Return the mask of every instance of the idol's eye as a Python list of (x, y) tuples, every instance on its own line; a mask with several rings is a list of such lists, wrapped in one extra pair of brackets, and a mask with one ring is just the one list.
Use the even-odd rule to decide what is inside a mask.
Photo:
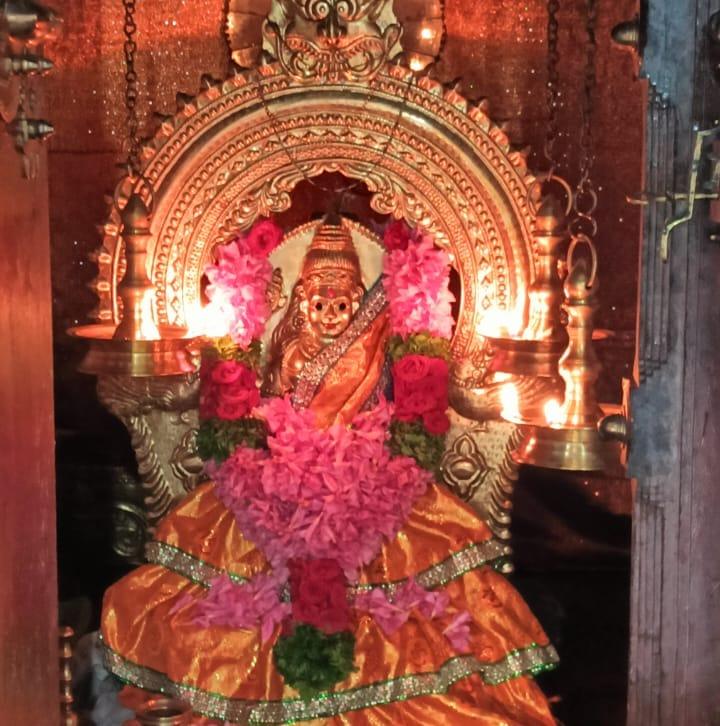
[(340, 311), (345, 311), (347, 307), (346, 303), (343, 302), (338, 305)]
[(315, 309), (318, 311), (322, 311), (323, 307), (323, 303), (321, 302), (317, 302), (315, 305)]

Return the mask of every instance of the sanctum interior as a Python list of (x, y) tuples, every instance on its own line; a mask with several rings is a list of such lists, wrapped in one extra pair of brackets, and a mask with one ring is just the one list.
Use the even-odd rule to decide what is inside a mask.
[(715, 368), (713, 346), (716, 197), (716, 16), (697, 3), (626, 0), (226, 0), (76, 0), (47, 7), (27, 0), (0, 2), (0, 207), (8, 365), (3, 369), (6, 500), (3, 570), (0, 712), (7, 723), (151, 724), (218, 723), (655, 725), (715, 723), (720, 706), (711, 684), (720, 638), (709, 617), (718, 565), (712, 554)]

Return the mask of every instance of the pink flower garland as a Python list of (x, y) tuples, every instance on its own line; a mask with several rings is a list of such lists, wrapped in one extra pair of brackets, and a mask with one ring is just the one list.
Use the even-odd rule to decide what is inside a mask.
[[(391, 635), (406, 623), (415, 609), (428, 619), (435, 619), (445, 617), (450, 601), (446, 592), (428, 591), (420, 586), (414, 579), (410, 579), (390, 597), (382, 588), (376, 588), (355, 597), (354, 604), (355, 608), (369, 613), (387, 636)], [(457, 652), (465, 652), (469, 651), (471, 615), (466, 611), (460, 611), (444, 629), (443, 633), (450, 644)]]
[(270, 574), (259, 574), (247, 583), (235, 584), (225, 575), (219, 577), (214, 580), (206, 596), (200, 600), (196, 600), (189, 595), (179, 600), (172, 610), (171, 614), (189, 604), (193, 604), (193, 622), (204, 628), (216, 625), (249, 630), (260, 627), (262, 641), (266, 642), (272, 635), (276, 627), (286, 619), (291, 611), (291, 605), (280, 600), (280, 592), (285, 573), (276, 571)]
[(266, 419), (269, 431), (268, 442), (269, 452), (241, 447), (220, 466), (209, 465), (218, 496), (234, 514), (244, 534), (262, 549), (274, 567), (285, 565), (289, 559), (336, 559), (350, 580), (354, 580), (360, 567), (370, 563), (377, 555), (384, 541), (391, 541), (403, 525), (415, 501), (425, 490), (433, 477), (408, 457), (392, 457), (385, 444), (391, 412), (390, 406), (383, 402), (375, 409), (357, 416), (350, 427), (335, 425), (325, 430), (315, 428), (312, 411), (295, 411), (289, 399), (272, 399), (254, 413)]
[(426, 590), (416, 583), (415, 579), (411, 579), (399, 588), (390, 599), (382, 588), (375, 588), (359, 595), (355, 598), (355, 607), (371, 614), (386, 635), (390, 635), (395, 632), (408, 620), (412, 610), (416, 609), (429, 619), (437, 618), (444, 615), (449, 603), (449, 596), (443, 592), (434, 592)]
[(393, 232), (389, 237), (390, 245), (384, 259), (384, 285), (389, 299), (390, 319), (393, 333), (405, 337), (412, 334), (426, 332), (439, 337), (450, 338), (453, 324), (451, 308), (454, 297), (449, 290), (449, 256), (445, 251), (435, 247), (430, 236), (422, 235), (415, 239), (411, 235), (406, 242), (406, 246), (396, 240), (397, 232)]
[(209, 307), (214, 308), (217, 316), (227, 321), (230, 338), (241, 347), (247, 347), (253, 340), (261, 336), (270, 313), (266, 295), (268, 285), (272, 277), (272, 268), (267, 257), (282, 239), (282, 231), (272, 220), (263, 220), (255, 224), (247, 236), (243, 236), (228, 244), (216, 249), (216, 263), (207, 267), (206, 274), (210, 283), (207, 289), (207, 294), (210, 301)]

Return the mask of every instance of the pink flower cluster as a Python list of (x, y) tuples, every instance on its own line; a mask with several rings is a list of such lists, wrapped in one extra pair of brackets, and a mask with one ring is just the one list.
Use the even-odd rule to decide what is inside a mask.
[(450, 307), (455, 298), (449, 290), (449, 258), (446, 252), (435, 247), (432, 238), (426, 235), (404, 238), (394, 232), (386, 244), (388, 250), (384, 259), (384, 285), (388, 296), (391, 325), (394, 333), (404, 337), (416, 333), (426, 332), (439, 337), (449, 338), (452, 333), (453, 320)]
[(276, 398), (256, 410), (255, 414), (265, 418), (269, 431), (267, 451), (239, 447), (231, 457), (218, 466), (210, 465), (210, 474), (215, 478), (217, 495), (234, 514), (244, 534), (261, 548), (274, 567), (283, 566), (291, 559), (336, 559), (350, 580), (356, 579), (358, 568), (371, 562), (379, 552), (384, 541), (391, 541), (403, 525), (415, 501), (425, 490), (433, 476), (407, 457), (392, 457), (385, 444), (391, 412), (390, 406), (384, 402), (371, 411), (357, 415), (350, 426), (335, 425), (323, 430), (315, 427), (312, 411), (295, 411), (288, 398)]
[(216, 250), (216, 262), (205, 269), (210, 284), (207, 289), (209, 304), (216, 317), (227, 321), (229, 333), (234, 342), (245, 348), (253, 339), (261, 336), (270, 313), (266, 296), (267, 288), (272, 276), (272, 268), (267, 257), (282, 239), (282, 230), (272, 220), (264, 220), (255, 224), (248, 234)]
[(225, 420), (235, 420), (248, 415), (259, 402), (260, 398), (257, 382), (257, 375), (252, 369), (242, 363), (232, 360), (210, 360), (204, 359), (200, 369), (201, 388), (200, 393), (200, 419), (218, 418)]
[[(406, 623), (415, 609), (428, 620), (445, 617), (449, 602), (449, 596), (445, 592), (428, 591), (421, 587), (414, 579), (411, 579), (395, 591), (390, 598), (382, 588), (374, 588), (357, 596), (354, 601), (354, 608), (369, 613), (387, 636), (391, 635)], [(462, 611), (454, 617), (442, 632), (455, 650), (459, 652), (465, 652), (469, 650), (471, 615), (466, 611)]]
[(291, 611), (291, 605), (281, 601), (279, 593), (282, 587), (281, 573), (276, 572), (271, 574), (259, 574), (247, 583), (235, 584), (225, 575), (214, 580), (206, 596), (198, 601), (188, 595), (177, 602), (173, 612), (189, 604), (194, 604), (193, 621), (198, 625), (205, 628), (216, 625), (239, 629), (254, 629), (259, 626), (263, 643), (272, 636), (274, 629), (287, 618)]
[(444, 591), (437, 592), (425, 590), (414, 579), (410, 579), (403, 585), (396, 590), (391, 599), (382, 588), (374, 588), (368, 592), (362, 593), (355, 598), (355, 607), (360, 610), (368, 612), (387, 635), (394, 633), (408, 620), (413, 609), (417, 609), (422, 615), (430, 619), (442, 617), (445, 613), (449, 603), (449, 597)]

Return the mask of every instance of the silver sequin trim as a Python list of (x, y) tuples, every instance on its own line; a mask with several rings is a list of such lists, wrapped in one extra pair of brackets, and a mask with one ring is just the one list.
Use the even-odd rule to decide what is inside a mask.
[(345, 691), (323, 694), (311, 700), (292, 699), (279, 701), (255, 701), (229, 698), (188, 685), (173, 682), (161, 673), (128, 661), (103, 643), (104, 660), (107, 668), (123, 681), (146, 690), (178, 697), (190, 703), (195, 712), (213, 718), (223, 719), (232, 723), (267, 724), (290, 723), (340, 715), (345, 712), (384, 705), (419, 697), (445, 694), (453, 684), (473, 674), (480, 674), (487, 685), (496, 685), (522, 675), (535, 674), (553, 667), (559, 659), (553, 646), (539, 646), (534, 644), (527, 648), (512, 652), (497, 663), (482, 663), (474, 655), (459, 656), (446, 662), (438, 672), (408, 675)]
[(158, 564), (183, 576), (195, 583), (208, 588), (212, 581), (222, 575), (227, 575), (233, 582), (240, 584), (247, 582), (246, 578), (216, 567), (193, 556), (180, 549), (166, 543), (157, 541), (153, 541), (146, 544), (145, 551), (146, 558), (149, 563)]
[(360, 309), (344, 332), (338, 339), (326, 347), (304, 366), (298, 377), (295, 389), (292, 398), (293, 405), (297, 408), (308, 408), (317, 390), (328, 371), (332, 368), (358, 337), (366, 331), (388, 303), (385, 291), (379, 280), (367, 294)]
[[(415, 578), (418, 584), (427, 589), (432, 589), (442, 586), (474, 569), (489, 565), (501, 568), (510, 549), (494, 538), (481, 543), (475, 543), (452, 555), (445, 560), (419, 573)], [(154, 541), (146, 545), (146, 557), (148, 562), (160, 565), (204, 587), (209, 587), (212, 581), (222, 575), (228, 575), (232, 581), (241, 584), (248, 580), (241, 576), (233, 574), (209, 564), (171, 545), (162, 542)], [(398, 581), (355, 585), (350, 588), (351, 595), (378, 587), (391, 593), (407, 582), (407, 578)]]

